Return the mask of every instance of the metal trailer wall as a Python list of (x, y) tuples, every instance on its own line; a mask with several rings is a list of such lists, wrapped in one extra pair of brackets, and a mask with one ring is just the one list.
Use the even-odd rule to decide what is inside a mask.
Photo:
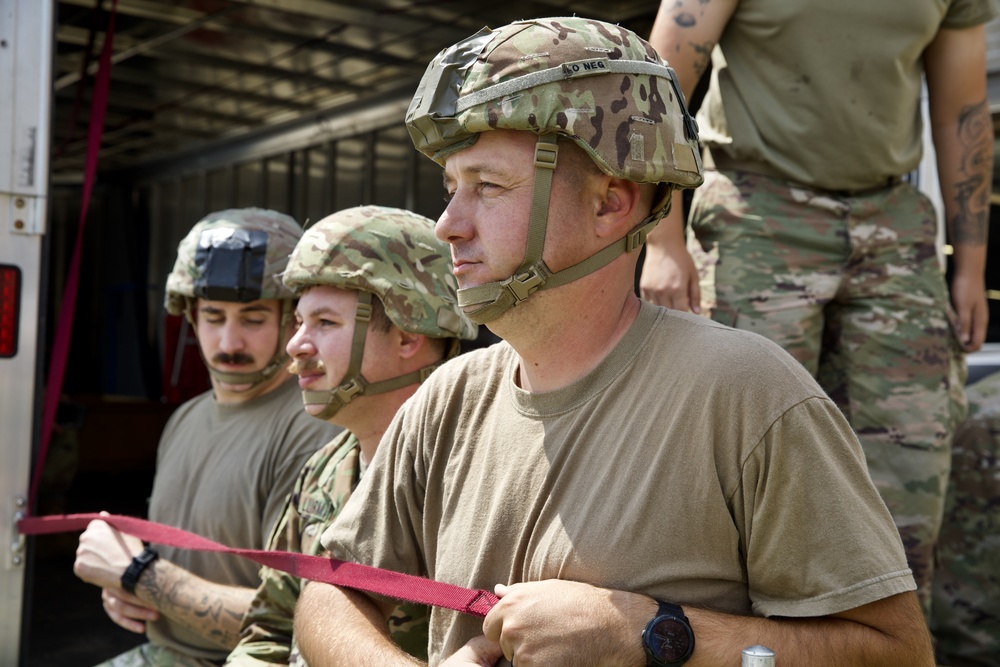
[(306, 226), (338, 210), (366, 203), (407, 208), (436, 219), (443, 208), (443, 190), (439, 168), (414, 150), (403, 125), (403, 115), (413, 93), (408, 89), (395, 95), (360, 102), (331, 116), (308, 119), (256, 136), (220, 145), (134, 172), (131, 184), (139, 215), (148, 216), (153, 232), (150, 241), (150, 285), (160, 286), (170, 268), (177, 242), (199, 218), (209, 212), (226, 208), (255, 206), (284, 211)]
[(26, 511), (35, 417), (40, 407), (36, 393), (37, 344), (41, 272), (42, 241), (46, 228), (46, 202), (48, 185), (51, 60), (53, 24), (52, 3), (35, 0), (0, 0), (0, 111), (0, 264), (15, 266), (20, 270), (19, 310), (16, 352), (10, 357), (0, 358), (0, 477), (0, 532), (4, 548), (0, 558), (0, 665), (18, 665), (21, 636), (21, 612), (24, 587), (25, 543), (17, 536), (16, 521), (20, 513)]

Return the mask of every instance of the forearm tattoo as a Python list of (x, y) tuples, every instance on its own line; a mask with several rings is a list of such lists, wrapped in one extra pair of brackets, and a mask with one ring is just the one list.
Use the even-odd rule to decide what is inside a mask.
[(207, 595), (186, 583), (183, 579), (171, 577), (169, 571), (150, 572), (151, 568), (140, 578), (137, 588), (142, 588), (143, 596), (165, 615), (187, 628), (195, 631), (221, 647), (232, 648), (239, 641), (239, 630), (242, 619), (242, 613), (237, 613), (230, 609), (227, 600), (217, 596)]
[(993, 160), (992, 149), (993, 140), (992, 123), (987, 100), (967, 106), (958, 114), (957, 137), (960, 159), (953, 197), (956, 211), (948, 222), (950, 239), (953, 244), (982, 245), (986, 243), (987, 237)]

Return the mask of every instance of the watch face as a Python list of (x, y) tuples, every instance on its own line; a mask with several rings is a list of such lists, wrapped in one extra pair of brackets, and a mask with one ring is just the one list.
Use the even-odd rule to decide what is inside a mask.
[(688, 657), (691, 649), (691, 635), (687, 627), (680, 619), (669, 617), (660, 617), (652, 627), (650, 635), (650, 643), (658, 658), (664, 662), (669, 663), (681, 661)]

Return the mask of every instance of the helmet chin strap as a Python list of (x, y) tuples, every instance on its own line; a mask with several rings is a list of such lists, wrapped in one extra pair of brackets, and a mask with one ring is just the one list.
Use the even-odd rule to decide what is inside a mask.
[(304, 405), (320, 405), (325, 407), (314, 417), (328, 421), (357, 396), (384, 393), (414, 384), (422, 383), (430, 374), (447, 360), (458, 353), (458, 338), (454, 339), (451, 349), (443, 360), (401, 376), (373, 383), (369, 383), (361, 373), (365, 342), (372, 314), (372, 293), (359, 290), (349, 366), (339, 387), (332, 390), (302, 391)]
[(478, 324), (485, 324), (496, 319), (524, 301), (534, 292), (568, 284), (605, 266), (622, 254), (634, 251), (644, 244), (648, 234), (656, 225), (666, 210), (660, 210), (650, 215), (624, 237), (574, 265), (554, 273), (547, 267), (542, 259), (550, 200), (552, 177), (557, 164), (558, 153), (557, 136), (554, 132), (539, 136), (535, 146), (533, 191), (526, 251), (522, 263), (510, 278), (458, 290), (458, 302), (469, 318)]
[[(275, 352), (268, 364), (261, 369), (244, 373), (222, 371), (212, 367), (199, 346), (199, 352), (211, 377), (217, 381), (233, 385), (250, 385), (245, 391), (249, 391), (272, 378), (278, 371), (286, 367), (289, 358), (285, 348), (291, 336), (289, 329), (293, 316), (293, 309), (291, 300), (281, 300), (281, 312), (279, 322), (279, 336)], [(196, 332), (196, 327), (193, 315), (193, 300), (189, 299), (188, 306), (185, 310), (185, 317)]]

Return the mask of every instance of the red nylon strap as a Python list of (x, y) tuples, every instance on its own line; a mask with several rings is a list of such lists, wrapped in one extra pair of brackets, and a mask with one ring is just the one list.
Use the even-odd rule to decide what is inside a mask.
[(411, 575), (325, 557), (286, 552), (231, 548), (190, 532), (166, 525), (128, 516), (86, 513), (23, 518), (18, 523), (18, 531), (25, 535), (39, 535), (84, 530), (91, 520), (102, 520), (117, 529), (146, 541), (188, 549), (236, 554), (258, 563), (302, 578), (351, 588), (396, 599), (445, 608), (484, 618), (499, 599), (489, 591), (470, 589)]
[(84, 229), (92, 189), (95, 179), (109, 90), (117, 0), (113, 0), (93, 92), (79, 221), (74, 249), (67, 277), (58, 319), (47, 381), (41, 426), (41, 435), (29, 492), (29, 508), (33, 512), (48, 450), (66, 368), (72, 330), (79, 279)]

